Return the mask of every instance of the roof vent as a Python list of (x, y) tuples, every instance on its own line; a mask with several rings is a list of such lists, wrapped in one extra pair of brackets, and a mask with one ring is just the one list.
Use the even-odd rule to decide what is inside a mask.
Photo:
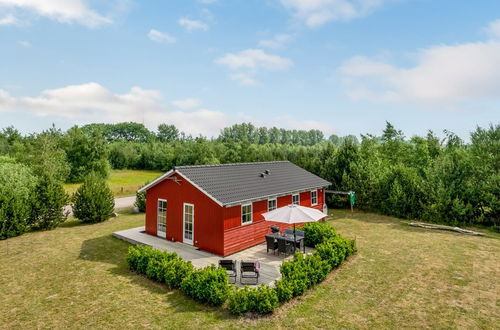
[(260, 177), (265, 178), (265, 173), (260, 173), (259, 177), (260, 175)]
[(268, 169), (267, 169), (263, 172), (267, 175), (269, 175), (270, 174), (270, 170)]

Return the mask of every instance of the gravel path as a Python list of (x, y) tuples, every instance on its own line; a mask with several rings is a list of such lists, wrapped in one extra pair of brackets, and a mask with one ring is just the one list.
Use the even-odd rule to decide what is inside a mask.
[[(115, 210), (123, 209), (124, 208), (133, 207), (135, 200), (135, 196), (131, 196), (127, 197), (115, 198)], [(72, 215), (72, 207), (71, 205), (67, 205), (64, 209), (65, 211), (69, 212), (69, 215)]]

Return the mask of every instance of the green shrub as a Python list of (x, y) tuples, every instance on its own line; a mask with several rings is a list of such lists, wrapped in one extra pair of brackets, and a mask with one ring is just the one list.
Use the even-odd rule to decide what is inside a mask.
[(190, 273), (182, 280), (180, 288), (183, 293), (197, 301), (215, 306), (219, 306), (226, 302), (229, 291), (229, 287), (227, 274), (225, 270), (212, 265), (205, 268), (194, 271)]
[(355, 241), (338, 236), (339, 237), (332, 238), (316, 246), (316, 250), (315, 254), (319, 256), (323, 260), (328, 262), (332, 268), (338, 267), (347, 257), (355, 252)]
[(183, 279), (187, 276), (194, 271), (194, 267), (190, 261), (185, 261), (179, 256), (175, 255), (175, 257), (168, 261), (164, 270), (163, 276), (166, 284), (171, 288), (180, 288)]
[(327, 224), (323, 222), (314, 222), (312, 223), (306, 223), (303, 229), (305, 233), (305, 242), (304, 240), (306, 246), (314, 247), (318, 244), (320, 244), (325, 241), (331, 238), (337, 237), (338, 235), (333, 228)]
[(38, 182), (34, 193), (32, 209), (30, 220), (31, 228), (37, 230), (45, 230), (52, 229), (56, 227), (67, 219), (68, 213), (63, 207), (69, 203), (69, 196), (65, 191), (61, 182), (59, 182), (52, 178), (47, 176), (42, 176)]
[(241, 288), (236, 288), (230, 291), (228, 298), (228, 305), (227, 303), (228, 308), (231, 312), (236, 315), (241, 315), (246, 313), (252, 311), (253, 307), (253, 297), (254, 295), (252, 289), (247, 286)]
[(31, 215), (32, 209), (32, 200), (37, 179), (28, 167), (24, 165), (12, 163), (0, 163), (0, 239), (4, 239), (22, 234), (29, 229), (28, 219)]
[(272, 312), (279, 306), (279, 302), (277, 294), (275, 290), (266, 285), (262, 285), (254, 289), (253, 304), (253, 311), (260, 314), (267, 314)]
[(293, 286), (291, 282), (287, 280), (282, 279), (275, 282), (275, 289), (279, 302), (282, 304), (288, 301), (293, 298), (293, 292), (294, 294)]
[(268, 314), (275, 310), (280, 305), (276, 291), (267, 285), (263, 284), (256, 288), (250, 288), (247, 286), (240, 288), (233, 289), (228, 296), (228, 307), (232, 314), (240, 315), (251, 312), (262, 314)]
[(78, 188), (73, 197), (74, 201), (73, 210), (75, 217), (84, 222), (91, 223), (95, 223), (104, 221), (111, 217), (114, 209), (114, 197), (111, 191), (102, 177), (94, 173), (87, 176), (83, 184)]
[(138, 245), (129, 247), (126, 261), (130, 269), (139, 273), (144, 274), (146, 273), (147, 267), (152, 255), (156, 253), (156, 250), (149, 246), (141, 245)]
[(287, 282), (290, 289), (291, 289), (294, 297), (302, 294), (310, 287), (324, 280), (330, 271), (331, 268), (328, 262), (315, 255), (308, 255), (305, 257), (300, 253), (296, 253), (293, 260), (284, 262), (281, 266), (280, 270), (282, 275), (282, 279)]
[(136, 192), (136, 200), (134, 204), (138, 209), (139, 212), (145, 212), (146, 210), (146, 193), (145, 191), (143, 192)]

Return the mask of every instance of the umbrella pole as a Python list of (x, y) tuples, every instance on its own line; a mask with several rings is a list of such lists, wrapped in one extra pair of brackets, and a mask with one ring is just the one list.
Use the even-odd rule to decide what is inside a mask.
[(296, 227), (295, 229), (296, 225), (294, 222), (294, 251), (295, 253), (296, 245)]

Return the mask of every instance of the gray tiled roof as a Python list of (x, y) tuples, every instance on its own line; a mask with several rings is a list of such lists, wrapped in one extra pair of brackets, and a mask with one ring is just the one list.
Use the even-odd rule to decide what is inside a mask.
[[(175, 171), (180, 173), (202, 189), (223, 205), (227, 205), (260, 198), (314, 188), (329, 186), (331, 183), (319, 177), (288, 161), (277, 161), (273, 162), (262, 162), (192, 166), (179, 166), (174, 168)], [(267, 170), (271, 173), (262, 177), (260, 174), (265, 172)]]

